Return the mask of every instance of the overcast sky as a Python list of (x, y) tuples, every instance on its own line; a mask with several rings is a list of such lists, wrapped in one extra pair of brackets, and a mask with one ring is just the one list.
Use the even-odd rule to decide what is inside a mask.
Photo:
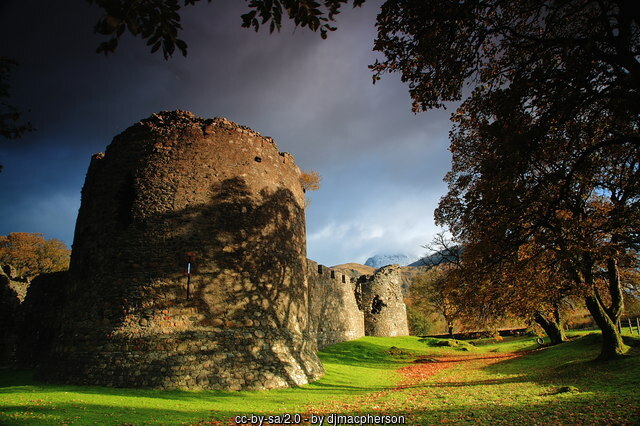
[(369, 66), (378, 56), (372, 52), (376, 18), (381, 2), (369, 0), (362, 9), (347, 8), (338, 18), (338, 29), (325, 40), (307, 30), (286, 25), (280, 34), (242, 29), (240, 15), (246, 12), (246, 2), (235, 0), (217, 0), (185, 9), (182, 38), (189, 44), (189, 55), (165, 61), (160, 54), (152, 54), (141, 40), (126, 36), (116, 53), (106, 57), (93, 52), (102, 39), (92, 33), (101, 11), (84, 1), (0, 0), (0, 54), (14, 58), (21, 64), (12, 74), (12, 103), (30, 111), (28, 117), (38, 130), (16, 141), (0, 140), (0, 162), (5, 166), (0, 176), (0, 232), (40, 232), (71, 244), (81, 191), (91, 154), (103, 151), (115, 135), (156, 111), (178, 109), (189, 110), (202, 117), (222, 116), (274, 138), (281, 150), (293, 153), (300, 168), (317, 170), (323, 177), (321, 190), (311, 193), (312, 204), (307, 211), (307, 256), (325, 265), (363, 261), (375, 254), (424, 254), (424, 246), (438, 230), (433, 221), (433, 211), (447, 187), (441, 180), (451, 164), (447, 137), (451, 110), (412, 114), (408, 89), (396, 75), (388, 75), (373, 86)]

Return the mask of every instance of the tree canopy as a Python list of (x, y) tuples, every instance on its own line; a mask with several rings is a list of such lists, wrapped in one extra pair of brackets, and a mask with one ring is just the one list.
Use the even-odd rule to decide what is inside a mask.
[(540, 275), (541, 259), (549, 259), (557, 264), (546, 273), (561, 280), (546, 280), (540, 291), (555, 294), (559, 281), (573, 285), (562, 285), (562, 294), (586, 292), (585, 301), (605, 337), (602, 358), (614, 357), (623, 350), (615, 325), (623, 307), (619, 268), (637, 268), (640, 220), (640, 3), (632, 0), (599, 1), (587, 0), (526, 0), (517, 2), (502, 0), (398, 0), (385, 2), (377, 21), (378, 35), (374, 48), (387, 58), (372, 65), (374, 81), (386, 72), (399, 72), (403, 81), (408, 83), (415, 112), (443, 106), (445, 102), (463, 99), (466, 85), (471, 92), (453, 116), (454, 127), (451, 132), (452, 169), (446, 177), (449, 189), (436, 212), (437, 222), (448, 227), (465, 249), (463, 257), (475, 272), (484, 272), (485, 283), (497, 284), (502, 293), (493, 292), (493, 302), (508, 293), (510, 282), (491, 275), (491, 270), (515, 262), (520, 269), (525, 262), (534, 262)]
[(70, 251), (62, 241), (55, 239), (45, 239), (43, 234), (17, 232), (19, 233), (11, 233), (6, 236), (0, 236), (0, 265), (10, 265), (16, 268), (18, 275), (28, 278), (32, 278), (40, 274), (60, 271), (68, 269), (70, 256)]
[(316, 171), (312, 170), (303, 171), (300, 176), (300, 181), (304, 191), (317, 191), (320, 187), (320, 183), (322, 179), (320, 174)]
[[(622, 311), (620, 268), (637, 267), (640, 221), (640, 129), (638, 54), (640, 37), (637, 20), (628, 2), (570, 2), (521, 2), (531, 7), (527, 18), (506, 32), (505, 37), (520, 35), (520, 50), (504, 50), (488, 68), (488, 78), (482, 76), (482, 64), (479, 73), (487, 84), (476, 88), (455, 114), (451, 134), (452, 170), (447, 174), (449, 192), (441, 201), (435, 217), (442, 224), (446, 224), (467, 249), (466, 255), (481, 254), (475, 261), (486, 270), (517, 260), (520, 265), (544, 256), (558, 263), (561, 281), (571, 280), (574, 285), (565, 288), (565, 293), (586, 292), (585, 303), (605, 335), (602, 358), (611, 358), (622, 352), (622, 343), (615, 325)], [(510, 68), (504, 65), (505, 56), (512, 56)], [(545, 288), (550, 291), (555, 283), (550, 282)], [(529, 248), (523, 258), (523, 247)]]
[[(603, 97), (633, 102), (638, 108), (638, 87), (640, 72), (638, 44), (640, 16), (640, 5), (634, 0), (597, 1), (593, 0), (461, 0), (388, 0), (383, 6), (377, 21), (378, 35), (374, 49), (383, 53), (387, 59), (372, 66), (376, 76), (388, 72), (400, 72), (403, 81), (408, 82), (416, 111), (441, 106), (443, 102), (461, 100), (465, 83), (491, 91), (499, 90), (515, 82), (529, 84), (538, 97), (555, 101), (552, 106), (561, 107), (558, 102), (565, 96), (586, 101)], [(569, 102), (567, 114), (576, 106)]]
[(463, 305), (459, 303), (458, 293), (460, 288), (456, 279), (456, 270), (452, 265), (444, 264), (443, 265), (435, 266), (421, 274), (417, 275), (414, 279), (409, 291), (410, 293), (411, 304), (413, 308), (423, 312), (431, 310), (442, 316), (446, 323), (448, 335), (454, 339), (454, 329), (459, 319)]
[[(95, 26), (95, 32), (109, 37), (107, 41), (102, 42), (97, 49), (98, 52), (107, 54), (116, 50), (119, 39), (126, 31), (147, 41), (152, 53), (161, 50), (166, 60), (177, 50), (186, 57), (188, 47), (186, 42), (178, 37), (182, 29), (181, 14), (183, 7), (192, 6), (203, 0), (184, 0), (182, 6), (178, 0), (144, 0), (134, 1), (86, 0), (90, 3), (95, 4), (103, 9), (105, 13)], [(322, 38), (326, 38), (329, 31), (335, 31), (336, 27), (332, 25), (342, 6), (351, 0), (323, 0), (319, 2), (312, 0), (248, 0), (249, 11), (241, 16), (243, 27), (258, 29), (264, 25), (268, 25), (270, 33), (281, 29), (283, 17), (292, 21), (295, 26), (306, 27), (313, 31), (319, 31)], [(354, 7), (362, 5), (365, 0), (352, 0)]]
[[(10, 98), (10, 86), (9, 81), (12, 69), (18, 65), (17, 62), (7, 57), (0, 56), (0, 137), (7, 139), (15, 139), (21, 137), (23, 133), (33, 130), (31, 123), (23, 121), (22, 118), (23, 113), (19, 108), (7, 100)], [(2, 166), (0, 163), (0, 171), (2, 171)]]

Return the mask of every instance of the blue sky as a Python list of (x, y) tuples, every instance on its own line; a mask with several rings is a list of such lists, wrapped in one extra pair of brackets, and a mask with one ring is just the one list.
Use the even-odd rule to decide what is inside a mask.
[(189, 55), (165, 61), (160, 55), (152, 55), (141, 40), (126, 36), (116, 53), (107, 57), (93, 53), (101, 39), (91, 31), (101, 11), (85, 2), (44, 2), (33, 0), (8, 0), (0, 4), (0, 35), (5, 42), (0, 54), (14, 58), (21, 64), (12, 74), (12, 102), (30, 111), (28, 117), (38, 130), (17, 141), (0, 140), (0, 162), (5, 166), (0, 176), (0, 235), (12, 232), (40, 232), (71, 244), (81, 189), (91, 154), (104, 150), (114, 136), (141, 119), (161, 110), (185, 109), (203, 117), (222, 116), (274, 138), (281, 150), (293, 153), (300, 168), (317, 170), (323, 177), (321, 190), (311, 193), (312, 203), (307, 212), (307, 250), (310, 258), (327, 265), (349, 262), (363, 263), (370, 255), (385, 253), (425, 254), (424, 246), (438, 230), (433, 222), (433, 211), (447, 187), (441, 180), (451, 165), (448, 148), (449, 109), (413, 114), (407, 86), (401, 83), (398, 75), (388, 75), (374, 85), (367, 66), (381, 57), (372, 51), (379, 1), (368, 1), (362, 9), (347, 9), (338, 18), (338, 30), (323, 41), (318, 34), (286, 24), (279, 35), (240, 28), (245, 3), (235, 0), (221, 0), (188, 8), (183, 18), (183, 37), (189, 45)]

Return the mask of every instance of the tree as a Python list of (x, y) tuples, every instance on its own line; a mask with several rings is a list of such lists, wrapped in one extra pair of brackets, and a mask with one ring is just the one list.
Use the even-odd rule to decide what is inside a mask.
[[(531, 95), (528, 85), (512, 84), (509, 88), (494, 92), (478, 91), (464, 103), (451, 133), (453, 158), (453, 168), (446, 177), (450, 191), (441, 201), (435, 217), (442, 224), (447, 224), (469, 252), (481, 253), (475, 270), (486, 271), (517, 259), (519, 263), (535, 261), (536, 256), (545, 256), (558, 262), (565, 277), (571, 277), (573, 284), (568, 292), (584, 292), (587, 307), (603, 332), (602, 359), (614, 358), (624, 352), (624, 346), (615, 325), (622, 311), (622, 293), (619, 275), (620, 267), (631, 268), (637, 260), (640, 198), (640, 146), (618, 142), (612, 134), (632, 134), (631, 126), (637, 128), (638, 118), (628, 112), (612, 111), (606, 102), (587, 105), (571, 120), (556, 121), (543, 112), (546, 104), (536, 107), (540, 99)], [(522, 258), (522, 247), (533, 248)]]
[[(311, 191), (315, 191), (320, 188), (321, 176), (317, 171), (309, 170), (311, 171), (303, 171), (300, 176), (300, 181), (304, 192)], [(308, 195), (305, 199), (305, 206), (307, 207), (311, 204), (311, 200)]]
[[(105, 14), (94, 27), (96, 33), (109, 36), (108, 40), (99, 45), (97, 52), (107, 54), (116, 50), (119, 38), (126, 32), (146, 40), (153, 53), (161, 49), (166, 60), (177, 50), (186, 56), (188, 47), (186, 42), (178, 37), (182, 28), (180, 14), (183, 7), (194, 5), (202, 0), (184, 0), (184, 6), (181, 6), (179, 0), (142, 0), (131, 2), (104, 0), (87, 0), (90, 4), (95, 4), (103, 9)], [(251, 0), (248, 4), (250, 11), (242, 15), (242, 27), (253, 28), (257, 31), (261, 25), (269, 24), (269, 32), (281, 30), (283, 16), (293, 21), (295, 26), (306, 27), (313, 31), (319, 31), (323, 39), (327, 37), (328, 32), (337, 30), (331, 24), (339, 13), (342, 6), (350, 0), (323, 0), (320, 4), (314, 0)], [(361, 6), (365, 0), (353, 0), (353, 7)]]
[(565, 332), (563, 315), (567, 309), (571, 307), (571, 300), (582, 295), (580, 290), (576, 288), (565, 270), (551, 252), (543, 251), (542, 253), (526, 254), (525, 261), (514, 262), (511, 277), (520, 291), (512, 307), (514, 312), (526, 318), (527, 316), (540, 326), (548, 336), (552, 345), (560, 344), (567, 340)]
[(574, 102), (600, 96), (631, 103), (637, 112), (640, 65), (637, 58), (640, 16), (640, 5), (634, 0), (520, 0), (388, 0), (383, 6), (377, 21), (378, 35), (374, 49), (385, 54), (386, 60), (373, 64), (376, 77), (388, 72), (400, 72), (403, 81), (408, 82), (416, 111), (443, 106), (443, 102), (462, 100), (462, 88), (466, 84), (494, 91), (507, 87), (515, 81), (526, 79), (551, 100), (559, 101), (558, 94), (572, 95), (567, 106), (568, 113), (575, 107)]
[(478, 246), (471, 246), (464, 253), (461, 260), (461, 267), (466, 278), (459, 289), (460, 298), (465, 300), (465, 315), (496, 322), (506, 318), (519, 318), (529, 323), (535, 322), (542, 327), (549, 337), (552, 345), (566, 341), (563, 317), (572, 306), (572, 301), (581, 295), (567, 274), (552, 253), (539, 250), (534, 244), (527, 244), (519, 248), (517, 256), (503, 259), (499, 262), (488, 262), (487, 255), (483, 250), (478, 250)]
[(0, 236), (0, 264), (5, 265), (10, 265), (16, 268), (18, 275), (31, 279), (39, 274), (62, 271), (68, 269), (70, 255), (70, 251), (62, 241), (55, 239), (45, 240), (43, 234), (35, 233), (23, 233), (11, 233), (7, 236)]
[(318, 171), (309, 170), (311, 171), (305, 171), (301, 173), (300, 180), (304, 191), (314, 191), (320, 188), (321, 177)]
[(421, 263), (425, 266), (430, 267), (434, 267), (447, 264), (460, 268), (461, 266), (461, 256), (463, 249), (460, 245), (454, 244), (445, 232), (438, 232), (429, 244), (421, 246), (431, 252), (431, 254), (422, 258)]
[[(456, 286), (450, 293), (450, 302), (456, 306), (458, 319), (467, 323), (472, 323), (484, 326), (494, 326), (502, 321), (519, 318), (529, 322), (535, 321), (544, 329), (553, 345), (566, 341), (561, 314), (568, 302), (571, 288), (554, 259), (534, 257), (526, 262), (510, 261), (491, 265), (491, 268), (480, 268), (485, 253), (476, 246), (471, 246), (468, 251), (452, 241), (443, 233), (438, 233), (430, 244), (425, 246), (436, 253), (425, 258), (425, 264), (432, 267), (446, 267), (449, 271), (449, 286)], [(520, 248), (522, 255), (531, 250), (530, 246)]]
[(431, 333), (432, 323), (429, 318), (429, 312), (424, 311), (420, 308), (414, 306), (412, 300), (409, 298), (405, 300), (407, 312), (407, 319), (410, 335), (417, 336), (424, 336)]
[(408, 82), (416, 111), (443, 106), (444, 102), (462, 99), (464, 84), (472, 84), (472, 94), (455, 114), (451, 148), (455, 163), (448, 179), (450, 191), (439, 207), (438, 218), (465, 244), (481, 246), (489, 264), (515, 257), (518, 247), (534, 239), (539, 247), (560, 257), (577, 288), (589, 289), (586, 304), (603, 331), (602, 359), (616, 357), (624, 348), (614, 325), (622, 306), (619, 275), (620, 262), (629, 262), (638, 244), (638, 164), (640, 96), (639, 29), (640, 6), (634, 1), (443, 1), (386, 1), (378, 18), (378, 37), (374, 48), (384, 53), (387, 59), (372, 66), (376, 78), (387, 72), (401, 72), (403, 81)]
[[(11, 73), (11, 69), (18, 65), (15, 61), (7, 57), (0, 56), (0, 137), (7, 139), (15, 139), (21, 137), (23, 133), (34, 130), (32, 126), (29, 122), (21, 122), (22, 113), (19, 108), (3, 100), (10, 97), (10, 91), (9, 78)], [(0, 163), (0, 173), (2, 170), (2, 166)]]
[(428, 268), (425, 272), (414, 277), (410, 286), (408, 300), (414, 312), (420, 314), (424, 317), (428, 317), (430, 313), (434, 313), (442, 317), (445, 321), (449, 337), (454, 338), (454, 327), (464, 312), (462, 300), (460, 296), (461, 278), (461, 268), (460, 255), (462, 251), (460, 246), (453, 244), (445, 233), (441, 232), (436, 234), (431, 242), (422, 247), (433, 253), (421, 259), (422, 264)]
[(623, 294), (624, 300), (625, 316), (630, 317), (640, 317), (640, 270), (633, 269), (631, 270), (623, 270), (621, 274), (621, 280), (623, 284)]
[(640, 318), (640, 296), (636, 294), (625, 293), (625, 313), (628, 318)]
[(434, 267), (422, 274), (416, 275), (410, 288), (410, 297), (413, 308), (423, 313), (429, 310), (435, 311), (444, 318), (449, 336), (454, 339), (454, 328), (460, 314), (460, 306), (457, 302), (457, 295), (458, 287), (455, 277), (454, 269), (451, 265), (444, 265)]

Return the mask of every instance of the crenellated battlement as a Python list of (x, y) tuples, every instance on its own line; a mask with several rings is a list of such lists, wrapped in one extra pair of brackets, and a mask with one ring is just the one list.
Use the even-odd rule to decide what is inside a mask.
[(317, 263), (308, 259), (308, 262), (315, 266), (308, 267), (308, 274), (313, 274), (316, 270), (317, 275), (325, 277), (327, 279), (340, 281), (345, 284), (348, 283), (354, 283), (357, 277), (346, 274), (342, 271), (339, 271)]
[(364, 336), (364, 315), (358, 308), (355, 297), (355, 281), (354, 277), (307, 259), (307, 278), (309, 289), (309, 319), (311, 332), (315, 334), (319, 348), (344, 341), (358, 338)]

